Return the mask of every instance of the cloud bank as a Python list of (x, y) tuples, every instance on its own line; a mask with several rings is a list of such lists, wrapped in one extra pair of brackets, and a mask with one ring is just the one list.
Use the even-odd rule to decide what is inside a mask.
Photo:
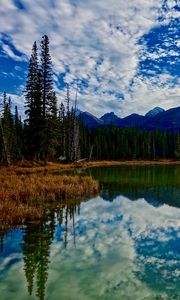
[[(34, 40), (40, 41), (42, 35), (47, 34), (50, 38), (55, 77), (55, 87), (60, 100), (64, 99), (66, 84), (70, 84), (72, 88), (71, 95), (73, 100), (75, 93), (73, 86), (78, 80), (78, 105), (81, 110), (86, 110), (99, 116), (106, 112), (115, 111), (117, 115), (124, 116), (133, 112), (144, 113), (156, 105), (166, 108), (178, 106), (180, 97), (179, 80), (179, 65), (180, 27), (177, 22), (180, 15), (179, 6), (179, 1), (171, 0), (166, 1), (160, 0), (135, 0), (131, 1), (117, 0), (102, 0), (98, 1), (92, 0), (85, 1), (81, 0), (49, 0), (45, 1), (37, 0), (30, 0), (18, 1), (8, 0), (0, 5), (0, 26), (1, 30), (0, 41), (1, 46), (0, 59), (9, 58), (16, 62), (16, 67), (28, 60)], [(22, 79), (21, 86), (24, 81), (25, 75)]]

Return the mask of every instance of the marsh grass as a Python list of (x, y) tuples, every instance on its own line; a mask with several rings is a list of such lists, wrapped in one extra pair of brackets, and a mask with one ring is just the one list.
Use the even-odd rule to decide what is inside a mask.
[(78, 163), (61, 163), (49, 162), (45, 166), (43, 162), (37, 162), (23, 161), (18, 163), (18, 164), (7, 167), (0, 166), (0, 174), (6, 174), (10, 175), (14, 174), (19, 175), (38, 174), (42, 174), (50, 173), (50, 174), (68, 170), (71, 170), (79, 168), (100, 167), (106, 166), (125, 165), (149, 165), (176, 164), (180, 165), (180, 160), (171, 160), (164, 159), (160, 160), (129, 160), (110, 161), (106, 160), (102, 161), (85, 161)]
[[(44, 211), (43, 209), (45, 205), (55, 203), (52, 205), (57, 205), (58, 201), (65, 199), (67, 200), (73, 198), (85, 199), (97, 193), (99, 188), (98, 183), (89, 177), (60, 176), (62, 171), (71, 170), (78, 168), (98, 167), (103, 166), (128, 165), (141, 165), (164, 164), (180, 164), (180, 161), (167, 160), (147, 161), (142, 161), (134, 160), (132, 161), (87, 161), (79, 163), (66, 164), (58, 163), (48, 163), (45, 167), (42, 162), (32, 162), (24, 161), (13, 166), (7, 167), (0, 166), (0, 228), (9, 224), (23, 224), (27, 221), (41, 218)], [(54, 173), (58, 173), (58, 175), (51, 175)]]
[(65, 200), (74, 198), (85, 199), (98, 193), (99, 187), (99, 183), (90, 177), (68, 176), (64, 176), (48, 174), (35, 174), (21, 175), (5, 173), (0, 172), (0, 219), (1, 227), (12, 224), (22, 224), (28, 221), (40, 218), (43, 214), (43, 208), (51, 203), (57, 203), (61, 200)]

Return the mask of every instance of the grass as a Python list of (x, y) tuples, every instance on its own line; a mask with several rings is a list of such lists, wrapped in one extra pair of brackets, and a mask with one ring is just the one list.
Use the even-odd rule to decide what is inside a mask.
[(90, 177), (68, 176), (64, 176), (48, 174), (38, 174), (18, 175), (14, 173), (12, 174), (8, 173), (9, 171), (4, 174), (0, 173), (0, 223), (5, 224), (0, 226), (2, 230), (3, 226), (18, 224), (23, 224), (28, 221), (40, 218), (43, 214), (43, 208), (50, 203), (55, 203), (63, 199), (82, 198), (86, 198), (98, 193), (99, 187), (99, 183)]
[(24, 161), (15, 165), (13, 165), (9, 167), (5, 167), (1, 166), (0, 169), (0, 174), (4, 173), (9, 174), (15, 174), (20, 175), (25, 174), (50, 173), (64, 171), (79, 168), (83, 168), (94, 167), (103, 166), (124, 165), (148, 165), (157, 164), (155, 165), (162, 164), (180, 164), (180, 160), (174, 160), (163, 159), (159, 160), (123, 160), (115, 161), (111, 160), (95, 161), (85, 161), (78, 163), (71, 163), (67, 164), (59, 163), (53, 163), (49, 162), (46, 166), (41, 162), (34, 162)]
[(54, 173), (79, 168), (121, 165), (136, 165), (169, 164), (180, 164), (180, 161), (170, 160), (157, 160), (153, 161), (139, 160), (133, 160), (131, 161), (86, 161), (79, 163), (70, 164), (54, 163), (49, 163), (45, 166), (41, 163), (36, 163), (25, 161), (16, 165), (8, 167), (0, 166), (0, 228), (9, 224), (11, 225), (16, 224), (23, 224), (28, 221), (40, 218), (43, 213), (43, 206), (49, 203), (64, 199), (77, 198), (86, 198), (98, 192), (98, 183), (89, 177), (72, 177), (68, 176), (52, 175)]

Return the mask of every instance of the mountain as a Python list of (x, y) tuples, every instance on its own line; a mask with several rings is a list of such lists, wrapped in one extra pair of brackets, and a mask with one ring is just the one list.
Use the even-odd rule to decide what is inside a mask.
[(109, 112), (111, 113), (107, 113), (103, 115), (100, 119), (103, 120), (106, 125), (110, 125), (111, 123), (111, 122), (115, 124), (116, 124), (117, 120), (121, 119), (119, 118), (118, 117), (118, 116), (113, 113), (115, 112)]
[(104, 125), (104, 121), (100, 119), (99, 119), (90, 113), (88, 112), (82, 112), (84, 113), (80, 113), (82, 114), (80, 115), (84, 125), (88, 127), (94, 129), (92, 128), (102, 127)]
[(147, 117), (153, 117), (159, 114), (160, 113), (164, 112), (165, 110), (164, 109), (159, 107), (155, 107), (155, 108), (151, 110), (144, 115)]
[(137, 127), (141, 129), (154, 130), (158, 128), (163, 131), (166, 130), (176, 130), (174, 131), (180, 130), (180, 105), (179, 107), (173, 108), (165, 111), (165, 110), (159, 107), (156, 107), (148, 112), (145, 116), (134, 113), (124, 118), (120, 118), (116, 116), (113, 112), (107, 113), (100, 118), (98, 118), (91, 114), (87, 112), (81, 113), (81, 117), (83, 122), (85, 126), (92, 128), (103, 127), (104, 125), (109, 126), (111, 122), (117, 127), (120, 128)]
[(142, 125), (142, 129), (153, 130), (157, 128), (158, 128), (163, 131), (166, 130), (176, 130), (174, 131), (180, 130), (180, 105), (179, 107), (173, 108), (166, 111), (164, 111), (159, 114), (154, 116), (155, 117), (150, 118)]
[(134, 113), (124, 118), (118, 120), (117, 125), (117, 127), (127, 128), (130, 127), (138, 127), (143, 124), (146, 118), (147, 117), (137, 114)]

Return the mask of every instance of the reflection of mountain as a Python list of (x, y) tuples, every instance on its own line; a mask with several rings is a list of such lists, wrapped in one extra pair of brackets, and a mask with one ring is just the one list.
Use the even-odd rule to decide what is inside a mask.
[(180, 207), (180, 167), (178, 166), (135, 166), (122, 167), (114, 167), (94, 168), (88, 171), (94, 178), (100, 180), (102, 188), (101, 191), (101, 196), (104, 200), (113, 201), (118, 195), (122, 195), (132, 200), (136, 200), (140, 198), (146, 199), (146, 201), (155, 206), (166, 203), (172, 206)]
[[(112, 184), (109, 188), (107, 184), (107, 190), (102, 190), (100, 194), (100, 195), (103, 199), (103, 200), (113, 202), (118, 196), (122, 196), (126, 197), (131, 200), (134, 201), (139, 200), (137, 199), (142, 198), (144, 199), (151, 205), (158, 207), (164, 203), (168, 204), (172, 206), (180, 207), (180, 201), (179, 199), (180, 189), (173, 188), (161, 189), (140, 189), (135, 192), (137, 193), (134, 193), (134, 191), (130, 192), (127, 190), (121, 190), (121, 192), (118, 192), (118, 188), (116, 185), (114, 188)], [(110, 191), (113, 187), (115, 191)]]
[(75, 244), (75, 232), (74, 228), (75, 220), (75, 213), (80, 213), (80, 205), (78, 201), (70, 201), (61, 205), (58, 209), (52, 210), (48, 210), (43, 220), (39, 223), (34, 225), (30, 225), (26, 228), (24, 236), (23, 252), (24, 260), (24, 269), (27, 282), (29, 295), (32, 295), (34, 287), (36, 285), (36, 295), (38, 300), (45, 300), (45, 292), (46, 284), (48, 277), (48, 267), (50, 259), (50, 247), (53, 240), (55, 231), (56, 221), (57, 220), (60, 226), (62, 225), (64, 229), (64, 235), (63, 240), (65, 249), (67, 247), (68, 233), (68, 220), (72, 220), (73, 224), (73, 228), (74, 242)]

